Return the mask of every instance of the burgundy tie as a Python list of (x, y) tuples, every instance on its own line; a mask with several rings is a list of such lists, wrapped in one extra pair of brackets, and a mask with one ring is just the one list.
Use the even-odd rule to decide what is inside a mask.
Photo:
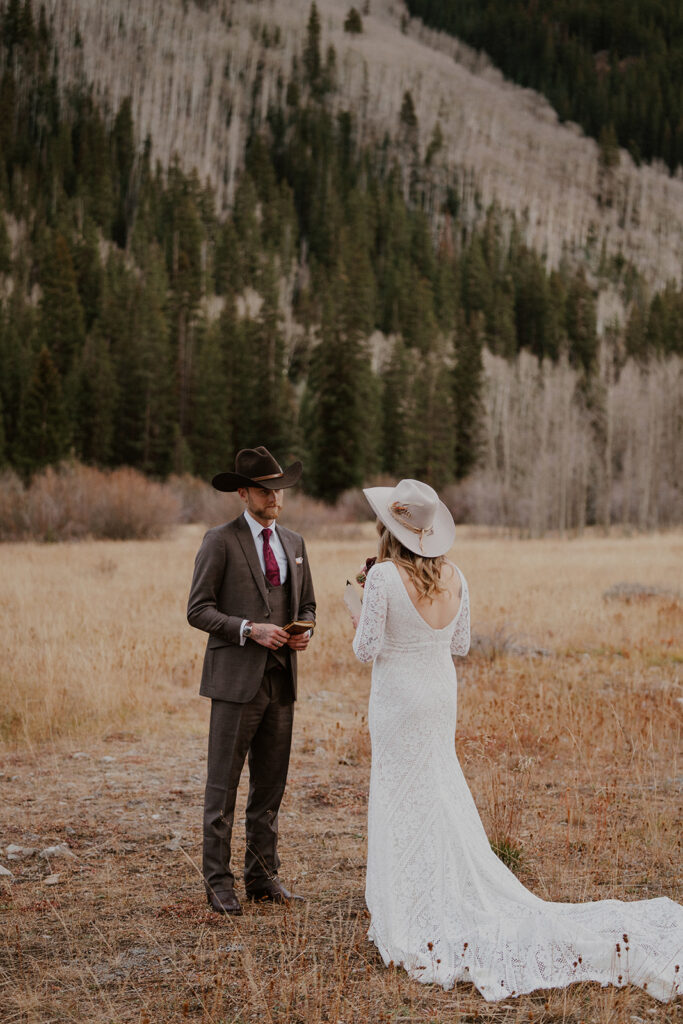
[(281, 581), (279, 567), (275, 556), (270, 545), (270, 536), (273, 531), (269, 528), (262, 529), (264, 562), (266, 570), (265, 575), (269, 584), (274, 587), (280, 586)]

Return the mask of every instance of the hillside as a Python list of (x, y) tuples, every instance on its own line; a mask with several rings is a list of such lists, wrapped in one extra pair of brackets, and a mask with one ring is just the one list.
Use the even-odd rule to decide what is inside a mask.
[[(321, 0), (322, 43), (335, 46), (338, 89), (335, 104), (350, 106), (359, 116), (364, 142), (398, 128), (402, 97), (410, 91), (417, 115), (420, 153), (424, 156), (438, 121), (443, 142), (430, 170), (432, 209), (438, 212), (450, 186), (465, 217), (474, 218), (492, 202), (518, 215), (527, 241), (555, 267), (566, 253), (597, 263), (604, 254), (623, 256), (657, 288), (672, 278), (679, 282), (683, 263), (683, 182), (654, 167), (637, 167), (624, 150), (616, 167), (604, 170), (597, 145), (576, 127), (559, 124), (556, 113), (541, 96), (505, 82), (500, 74), (457, 41), (410, 20), (399, 0), (372, 0), (361, 34), (351, 36), (342, 30), (347, 7), (332, 0)], [(243, 155), (253, 95), (257, 93), (262, 119), (301, 49), (310, 0), (209, 0), (201, 5), (180, 0), (110, 0), (106, 5), (82, 0), (52, 0), (49, 6), (59, 43), (61, 83), (85, 80), (116, 110), (125, 96), (131, 95), (133, 116), (141, 138), (151, 137), (153, 155), (166, 167), (176, 153), (187, 171), (195, 165), (202, 179), (211, 178), (221, 205), (230, 204)]]
[(603, 145), (610, 146), (617, 140), (630, 151), (636, 162), (660, 159), (675, 173), (683, 163), (683, 8), (678, 0), (624, 0), (608, 3), (603, 0), (457, 0), (406, 0), (411, 14), (489, 54), (502, 71), (516, 83), (536, 89), (548, 98), (562, 120), (574, 120)]
[[(588, 154), (593, 144), (556, 126), (538, 98), (505, 85), (456, 42), (431, 35), (431, 47), (393, 25), (393, 11), (356, 18), (354, 36), (340, 28), (327, 8), (289, 9), (284, 22), (262, 20), (281, 9), (256, 5), (120, 6), (119, 17), (94, 6), (32, 10), (31, 0), (0, 0), (0, 467), (6, 467), (9, 515), (34, 474), (67, 458), (103, 468), (127, 465), (157, 477), (191, 472), (207, 479), (239, 449), (267, 441), (279, 458), (303, 457), (308, 492), (329, 502), (379, 476), (424, 478), (440, 489), (456, 483), (449, 499), (461, 519), (512, 524), (535, 533), (617, 522), (649, 527), (682, 521), (683, 292), (675, 283), (657, 288), (655, 256), (671, 259), (678, 216), (649, 201), (638, 227), (654, 258), (638, 272), (644, 249), (609, 253), (607, 241), (627, 160), (586, 163), (598, 174), (600, 223), (589, 221), (584, 245), (567, 233), (573, 189), (548, 175), (544, 197), (553, 196), (552, 216), (521, 176), (526, 158), (532, 185), (543, 170), (537, 140), (572, 141), (572, 155)], [(475, 166), (481, 132), (473, 96), (489, 92), (486, 116), (500, 118), (488, 140), (492, 160)], [(630, 169), (634, 183), (660, 199), (682, 185), (654, 171)], [(487, 197), (494, 161), (506, 196)], [(473, 142), (457, 168), (451, 156), (466, 134)], [(457, 109), (443, 98), (456, 79), (463, 81)], [(513, 169), (526, 206), (511, 203)], [(543, 129), (523, 139), (513, 134), (523, 122)], [(521, 116), (505, 115), (504, 103), (516, 104)]]

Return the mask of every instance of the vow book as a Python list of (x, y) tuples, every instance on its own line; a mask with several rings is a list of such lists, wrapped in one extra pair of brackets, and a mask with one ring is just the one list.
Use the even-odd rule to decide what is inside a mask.
[(316, 622), (309, 620), (295, 620), (282, 627), (287, 632), (291, 635), (299, 635), (308, 631), (314, 628)]
[(362, 607), (360, 595), (357, 590), (351, 582), (347, 579), (344, 591), (343, 598), (347, 608), (353, 616), (360, 617)]

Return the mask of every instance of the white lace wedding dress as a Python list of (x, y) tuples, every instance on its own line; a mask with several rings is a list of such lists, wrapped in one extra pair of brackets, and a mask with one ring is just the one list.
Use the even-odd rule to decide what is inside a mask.
[(360, 661), (374, 661), (369, 712), (372, 752), (369, 806), (366, 900), (372, 918), (369, 933), (386, 963), (402, 964), (412, 978), (450, 988), (458, 981), (471, 981), (487, 1000), (499, 1000), (540, 988), (563, 987), (577, 981), (639, 985), (661, 1001), (677, 995), (683, 970), (683, 908), (666, 897), (627, 903), (612, 899), (582, 904), (547, 903), (529, 892), (493, 853), (455, 753), (456, 675), (451, 654), (466, 655), (470, 640), (468, 587), (462, 573), (462, 601), (457, 617), (443, 629), (431, 629), (413, 604), (393, 562), (377, 563), (368, 574), (362, 612), (353, 647)]

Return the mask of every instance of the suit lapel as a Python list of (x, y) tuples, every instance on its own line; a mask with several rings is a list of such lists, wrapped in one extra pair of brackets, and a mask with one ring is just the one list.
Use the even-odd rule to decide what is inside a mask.
[(296, 570), (296, 552), (293, 541), (286, 535), (283, 530), (278, 528), (278, 534), (286, 555), (288, 564), (288, 570), (290, 585), (290, 613), (292, 620), (298, 616), (298, 611), (301, 587), (301, 581)]
[(239, 517), (237, 535), (255, 582), (267, 606), (268, 604), (268, 595), (264, 576), (260, 564), (253, 536), (249, 527), (243, 515)]

